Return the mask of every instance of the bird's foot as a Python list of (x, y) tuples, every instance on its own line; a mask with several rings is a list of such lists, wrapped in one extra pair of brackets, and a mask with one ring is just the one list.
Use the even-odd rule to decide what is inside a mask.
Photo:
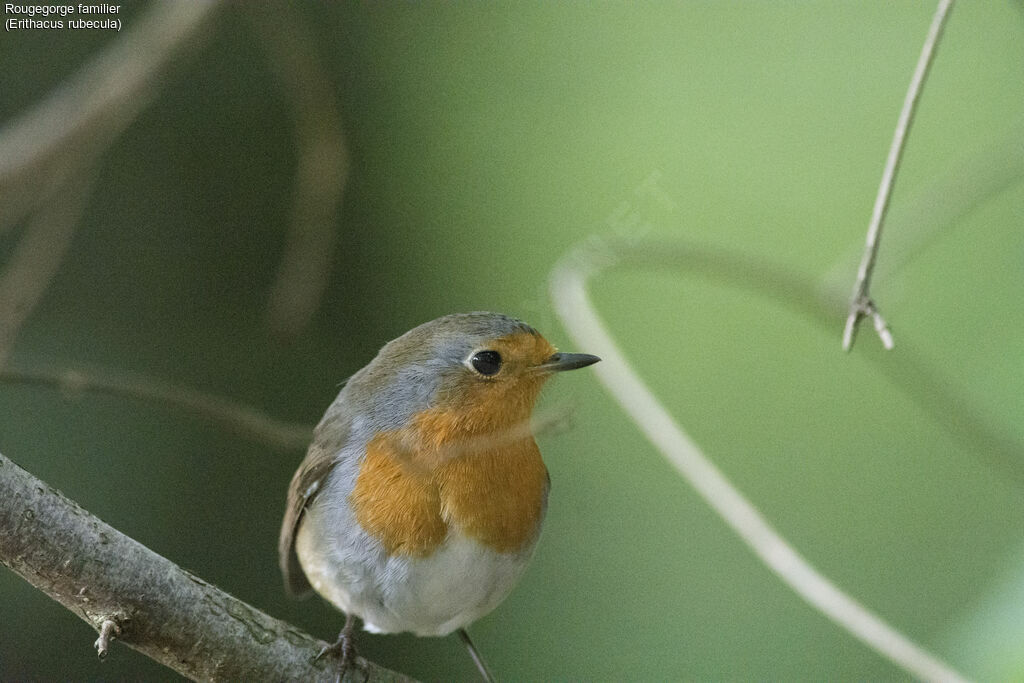
[(334, 643), (323, 647), (318, 653), (313, 661), (318, 661), (328, 655), (332, 655), (341, 657), (343, 668), (347, 668), (355, 662), (357, 655), (353, 639), (350, 635), (342, 633)]
[(339, 671), (339, 682), (351, 668), (356, 668), (363, 672), (364, 681), (368, 676), (368, 672), (363, 662), (358, 657), (355, 646), (354, 628), (355, 620), (354, 615), (348, 615), (344, 627), (335, 642), (322, 648), (313, 661), (318, 661), (328, 655), (340, 656), (341, 660)]

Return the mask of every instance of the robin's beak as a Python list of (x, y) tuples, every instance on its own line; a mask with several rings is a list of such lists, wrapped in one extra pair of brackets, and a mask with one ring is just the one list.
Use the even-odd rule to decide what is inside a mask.
[(589, 354), (575, 353), (560, 353), (552, 354), (543, 364), (536, 366), (538, 370), (549, 372), (557, 372), (571, 370), (585, 367), (593, 364), (601, 360), (599, 357)]

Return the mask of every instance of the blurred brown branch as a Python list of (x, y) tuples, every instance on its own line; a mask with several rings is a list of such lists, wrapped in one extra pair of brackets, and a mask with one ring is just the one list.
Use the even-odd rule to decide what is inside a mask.
[[(234, 434), (277, 448), (301, 450), (306, 448), (312, 437), (313, 425), (287, 422), (275, 418), (249, 405), (192, 388), (147, 377), (108, 370), (73, 368), (63, 370), (10, 366), (0, 369), (0, 383), (47, 387), (58, 390), (70, 397), (89, 392), (150, 402), (194, 415)], [(569, 405), (537, 410), (531, 421), (516, 425), (506, 434), (501, 435), (500, 439), (518, 439), (527, 434), (552, 435), (566, 430), (571, 422), (573, 412)]]
[(267, 306), (267, 323), (276, 336), (285, 339), (297, 338), (316, 312), (329, 279), (338, 240), (338, 217), (349, 175), (349, 156), (336, 99), (336, 90), (315, 50), (314, 40), (296, 12), (286, 4), (253, 3), (238, 7), (249, 17), (268, 59), (267, 63), (291, 105), (297, 160), (293, 202), (284, 256), (279, 265)]
[(0, 278), (0, 368), (4, 364), (19, 330), (45, 292), (69, 248), (80, 213), (87, 203), (93, 170), (100, 156), (146, 105), (158, 89), (158, 77), (197, 36), (212, 16), (216, 2), (184, 3), (158, 3), (122, 38), (114, 41), (76, 73), (57, 87), (46, 99), (0, 130), (0, 234), (32, 212), (37, 212)]
[[(337, 658), (314, 659), (325, 643), (225, 593), (107, 525), (56, 490), (0, 455), (0, 562), (91, 625), (100, 634), (96, 649), (105, 651), (112, 637), (192, 680), (215, 681), (272, 680), (336, 681), (339, 677)], [(362, 668), (348, 671), (345, 678), (375, 681), (410, 681), (405, 676), (361, 659)]]
[(171, 2), (154, 4), (123, 37), (110, 43), (102, 52), (61, 84), (43, 101), (0, 131), (0, 232), (51, 197), (54, 191), (65, 183), (70, 175), (89, 166), (148, 104), (158, 89), (159, 77), (208, 24), (219, 4), (212, 2)]

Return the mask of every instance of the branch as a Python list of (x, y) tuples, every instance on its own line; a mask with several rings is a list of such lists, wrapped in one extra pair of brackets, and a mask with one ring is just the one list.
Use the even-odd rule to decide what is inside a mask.
[(915, 676), (931, 681), (964, 681), (963, 677), (946, 663), (933, 656), (831, 582), (790, 545), (695, 444), (634, 371), (589, 301), (586, 282), (608, 267), (624, 262), (634, 265), (660, 264), (673, 255), (700, 272), (720, 276), (732, 276), (741, 283), (762, 280), (762, 287), (774, 294), (791, 293), (801, 286), (799, 280), (732, 255), (656, 244), (621, 244), (608, 241), (570, 254), (557, 265), (551, 277), (551, 298), (560, 318), (577, 343), (603, 357), (596, 369), (598, 378), (651, 442), (716, 513), (727, 523), (762, 563), (810, 605), (866, 645)]
[(34, 210), (39, 210), (0, 281), (0, 368), (5, 361), (20, 328), (49, 285), (71, 243), (76, 222), (87, 201), (94, 163), (121, 131), (131, 123), (157, 90), (157, 77), (185, 47), (190, 45), (210, 19), (216, 6), (214, 2), (182, 3), (157, 3), (124, 37), (111, 42), (101, 53), (53, 90), (49, 97), (0, 131), (0, 234)]
[(188, 387), (143, 376), (115, 373), (110, 370), (90, 370), (70, 368), (62, 371), (47, 369), (26, 369), (7, 367), (0, 369), (0, 382), (51, 387), (72, 395), (84, 392), (93, 392), (151, 402), (198, 416), (236, 434), (274, 447), (288, 449), (305, 449), (312, 436), (313, 426), (304, 424), (281, 421), (253, 407), (219, 396)]
[[(221, 681), (254, 680), (338, 680), (337, 658), (314, 659), (325, 643), (225, 593), (107, 525), (0, 454), (0, 562), (91, 625), (100, 634), (95, 646), (102, 657), (113, 637), (158, 662), (194, 680)], [(375, 681), (410, 681), (405, 676), (361, 659), (355, 677)]]
[[(972, 151), (948, 166), (944, 172), (901, 202), (887, 218), (888, 224), (899, 226), (899, 232), (888, 233), (886, 259), (871, 272), (885, 280), (893, 278), (919, 258), (980, 207), (1019, 183), (1024, 176), (1024, 130), (1019, 125), (983, 147)], [(858, 246), (837, 259), (824, 276), (823, 286), (838, 299), (848, 303), (849, 289), (847, 279), (849, 271), (856, 270), (864, 248)]]
[[(307, 447), (313, 435), (313, 425), (281, 421), (254, 407), (220, 396), (189, 387), (138, 375), (132, 375), (105, 370), (87, 370), (82, 368), (54, 369), (25, 369), (11, 366), (0, 368), (0, 383), (47, 387), (58, 390), (70, 397), (88, 392), (149, 402), (196, 416), (234, 434), (275, 448), (301, 450)], [(528, 434), (535, 436), (557, 434), (569, 428), (573, 412), (571, 405), (537, 410), (531, 420), (516, 425), (499, 438), (513, 440)]]
[(870, 316), (885, 349), (893, 349), (893, 338), (879, 310), (869, 296), (870, 281), (877, 256), (883, 222), (889, 206), (892, 190), (899, 167), (908, 131), (912, 122), (918, 100), (953, 0), (940, 0), (907, 93), (896, 127), (874, 207), (867, 235), (865, 251), (858, 271), (843, 335), (843, 349), (849, 351), (852, 347), (857, 325), (862, 317)]

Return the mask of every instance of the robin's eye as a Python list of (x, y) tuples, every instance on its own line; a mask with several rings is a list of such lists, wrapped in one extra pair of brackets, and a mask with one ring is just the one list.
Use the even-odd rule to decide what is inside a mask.
[(501, 356), (498, 352), (489, 350), (484, 350), (475, 353), (470, 359), (470, 363), (474, 370), (485, 376), (492, 376), (496, 374), (500, 371), (502, 362)]

